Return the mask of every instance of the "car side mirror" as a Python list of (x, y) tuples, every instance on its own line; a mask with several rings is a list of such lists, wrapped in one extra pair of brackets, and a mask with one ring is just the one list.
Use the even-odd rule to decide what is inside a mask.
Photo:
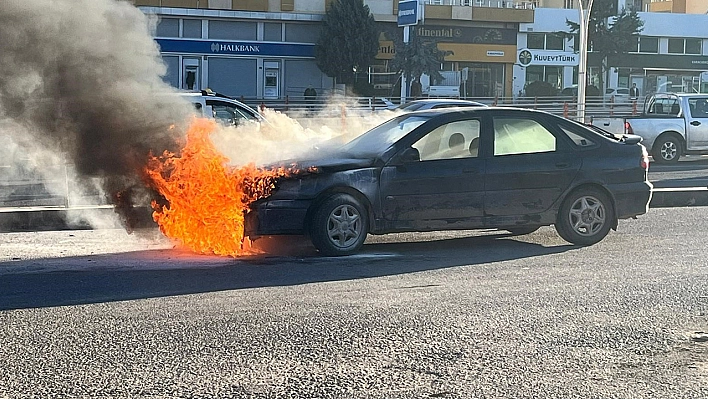
[(420, 154), (418, 149), (410, 147), (402, 151), (396, 158), (397, 163), (402, 164), (411, 163), (420, 161)]

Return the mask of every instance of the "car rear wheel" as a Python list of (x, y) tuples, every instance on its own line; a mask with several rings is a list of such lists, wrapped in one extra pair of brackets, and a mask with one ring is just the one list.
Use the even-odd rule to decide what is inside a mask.
[(323, 201), (315, 212), (310, 229), (310, 237), (314, 245), (323, 256), (340, 256), (349, 255), (358, 251), (362, 246), (368, 231), (368, 214), (365, 208), (359, 201), (349, 194), (336, 194)]
[(682, 154), (682, 148), (680, 140), (676, 137), (669, 134), (660, 137), (655, 143), (652, 153), (654, 160), (658, 163), (674, 163), (678, 161)]
[(596, 189), (590, 188), (582, 188), (570, 194), (564, 201), (560, 209), (555, 227), (560, 236), (567, 241), (574, 244), (583, 246), (592, 245), (603, 239), (608, 233), (613, 223), (614, 212), (612, 202), (606, 194)]

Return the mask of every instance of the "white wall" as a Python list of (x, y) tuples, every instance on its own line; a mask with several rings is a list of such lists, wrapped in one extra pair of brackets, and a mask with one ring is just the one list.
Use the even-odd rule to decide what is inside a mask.
[(369, 6), (371, 13), (375, 15), (393, 15), (393, 0), (365, 0), (364, 3)]

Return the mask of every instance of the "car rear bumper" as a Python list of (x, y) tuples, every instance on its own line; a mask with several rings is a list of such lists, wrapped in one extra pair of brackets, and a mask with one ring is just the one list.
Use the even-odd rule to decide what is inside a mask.
[(618, 219), (624, 219), (647, 213), (649, 208), (649, 204), (651, 200), (653, 187), (651, 183), (647, 181), (642, 182), (610, 185), (608, 188), (613, 194), (615, 201), (615, 211)]
[(253, 237), (271, 235), (305, 234), (305, 218), (311, 201), (305, 200), (275, 200), (264, 202), (253, 207), (251, 211), (245, 214), (244, 223), (244, 231), (246, 236)]

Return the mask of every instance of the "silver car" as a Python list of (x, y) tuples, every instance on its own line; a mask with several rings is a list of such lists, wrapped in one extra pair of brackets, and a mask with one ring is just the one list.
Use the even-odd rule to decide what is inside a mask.
[(402, 104), (395, 109), (397, 110), (407, 112), (444, 108), (461, 107), (487, 107), (487, 105), (479, 102), (459, 99), (422, 99), (420, 100), (414, 100), (404, 104)]

